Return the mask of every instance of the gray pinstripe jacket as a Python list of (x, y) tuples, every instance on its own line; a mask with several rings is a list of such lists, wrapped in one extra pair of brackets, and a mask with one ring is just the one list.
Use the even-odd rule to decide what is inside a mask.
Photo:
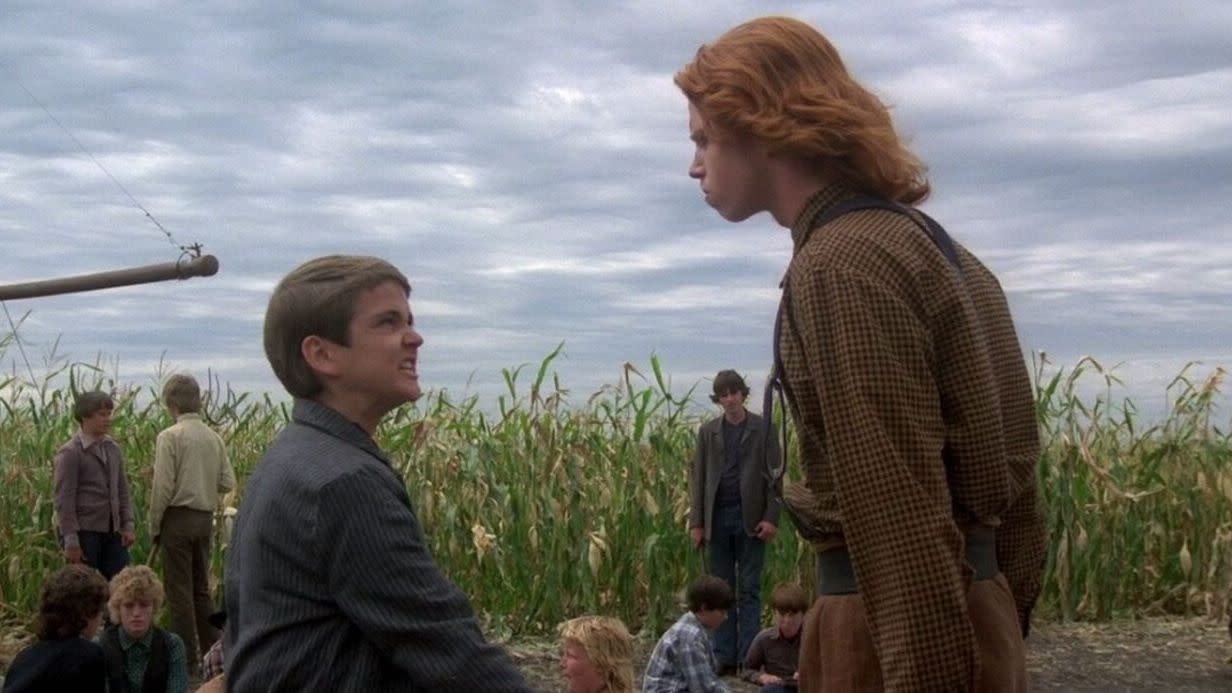
[(404, 484), (373, 440), (359, 427), (322, 404), (297, 399), (292, 421), (279, 435), (247, 483), (227, 557), (225, 583), (227, 680), (229, 691), (530, 691), (502, 649), (485, 641), (465, 595), (441, 573), (430, 556)]

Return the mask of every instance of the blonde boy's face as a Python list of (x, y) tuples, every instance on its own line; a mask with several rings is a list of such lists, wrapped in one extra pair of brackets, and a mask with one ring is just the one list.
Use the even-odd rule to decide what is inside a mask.
[(126, 599), (120, 603), (119, 608), (121, 625), (129, 636), (134, 639), (142, 639), (152, 626), (153, 606), (152, 602), (135, 599)]
[(775, 622), (779, 630), (781, 636), (788, 639), (794, 638), (800, 631), (804, 616), (804, 612), (792, 611), (783, 611), (775, 610), (774, 615)]
[(572, 640), (566, 640), (563, 645), (560, 665), (569, 685), (570, 693), (592, 693), (603, 690), (606, 682), (594, 664), (589, 658), (581, 644)]

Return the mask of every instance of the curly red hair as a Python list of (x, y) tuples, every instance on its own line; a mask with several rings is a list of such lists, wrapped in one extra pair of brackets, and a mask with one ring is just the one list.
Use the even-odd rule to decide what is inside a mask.
[(772, 153), (790, 155), (812, 163), (820, 175), (843, 182), (860, 191), (910, 205), (924, 200), (930, 191), (925, 164), (905, 147), (895, 130), (886, 106), (852, 77), (832, 44), (814, 28), (798, 20), (782, 17), (765, 17), (746, 22), (726, 32), (714, 43), (701, 46), (693, 60), (676, 74), (674, 81), (705, 118), (720, 129), (739, 134), (747, 134), (768, 145)]

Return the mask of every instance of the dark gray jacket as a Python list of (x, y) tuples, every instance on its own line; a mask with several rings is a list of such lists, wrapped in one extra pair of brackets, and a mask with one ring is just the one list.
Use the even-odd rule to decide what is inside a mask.
[(530, 690), (504, 651), (485, 641), (465, 595), (440, 572), (430, 555), (404, 484), (373, 440), (358, 426), (322, 404), (297, 399), (292, 420), (270, 447), (246, 486), (227, 557), (225, 577), (227, 683), (229, 691), (451, 691), (525, 692)]
[[(777, 526), (782, 505), (781, 496), (781, 481), (773, 484), (767, 472), (767, 459), (778, 462), (780, 451), (778, 440), (761, 416), (748, 413), (740, 443), (741, 459), (741, 473), (740, 484), (742, 511), (746, 531), (751, 535), (759, 522), (766, 520)], [(690, 505), (689, 528), (702, 527), (706, 541), (710, 540), (715, 503), (721, 475), (725, 460), (725, 450), (722, 427), (723, 415), (707, 422), (700, 427), (690, 475)]]

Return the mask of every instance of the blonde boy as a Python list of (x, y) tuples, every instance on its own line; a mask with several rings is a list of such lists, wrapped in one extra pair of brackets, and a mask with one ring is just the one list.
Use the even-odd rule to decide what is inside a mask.
[(108, 609), (112, 623), (99, 638), (105, 656), (109, 689), (113, 693), (136, 693), (146, 690), (164, 690), (168, 693), (188, 693), (187, 663), (184, 645), (179, 637), (154, 625), (154, 620), (164, 600), (164, 589), (156, 574), (146, 565), (124, 567), (111, 581)]

